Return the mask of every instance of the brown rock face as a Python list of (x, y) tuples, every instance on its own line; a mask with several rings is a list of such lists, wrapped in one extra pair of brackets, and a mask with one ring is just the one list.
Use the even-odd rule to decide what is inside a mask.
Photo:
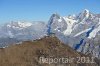
[(100, 61), (89, 56), (84, 55), (73, 50), (73, 49), (59, 41), (56, 37), (45, 37), (39, 40), (31, 41), (26, 41), (21, 44), (17, 45), (10, 46), (6, 48), (2, 49), (0, 49), (0, 66), (100, 66)]

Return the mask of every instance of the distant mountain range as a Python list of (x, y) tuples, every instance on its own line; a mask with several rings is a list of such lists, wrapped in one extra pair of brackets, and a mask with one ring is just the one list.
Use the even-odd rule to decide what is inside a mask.
[[(34, 40), (44, 37), (47, 33), (46, 32), (47, 28), (45, 23), (43, 22), (32, 22), (34, 23), (28, 22), (9, 22), (11, 23), (4, 24), (4, 25), (0, 27), (0, 47), (4, 47), (9, 45), (10, 44), (14, 43), (15, 40), (15, 44), (17, 42), (18, 43), (22, 41), (30, 40)], [(5, 38), (5, 41), (1, 40)], [(6, 41), (7, 38), (7, 43)]]
[[(86, 9), (80, 13), (76, 15), (72, 15), (66, 16), (63, 17), (56, 13), (51, 16), (48, 22), (48, 24), (45, 24), (47, 23), (41, 21), (41, 22), (12, 22), (6, 24), (0, 27), (0, 47), (4, 47), (10, 45), (8, 44), (13, 44), (17, 43), (17, 44), (22, 41), (33, 40), (39, 39), (43, 37), (52, 34), (50, 33), (54, 33), (63, 43), (67, 44), (75, 50), (79, 52), (81, 52), (85, 54), (90, 54), (98, 58), (100, 58), (100, 14), (95, 14), (90, 12), (90, 11)], [(6, 41), (3, 41), (4, 40), (6, 39)], [(2, 39), (3, 37), (3, 40)], [(11, 41), (8, 41), (9, 40)]]

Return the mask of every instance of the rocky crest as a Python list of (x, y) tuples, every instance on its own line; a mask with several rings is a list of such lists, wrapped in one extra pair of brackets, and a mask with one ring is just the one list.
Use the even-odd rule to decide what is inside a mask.
[(95, 59), (94, 62), (95, 63), (78, 63), (74, 60), (73, 62), (69, 63), (50, 63), (52, 64), (44, 63), (40, 63), (40, 62), (39, 58), (42, 57), (48, 58), (50, 57), (55, 58), (59, 58), (64, 57), (62, 58), (69, 57), (75, 58), (78, 57), (89, 57), (91, 56), (87, 56), (78, 52), (77, 52), (70, 47), (68, 45), (64, 44), (60, 41), (54, 36), (53, 35), (51, 36), (47, 36), (41, 39), (32, 41), (27, 41), (20, 43), (22, 44), (17, 45), (13, 45), (3, 49), (2, 47), (0, 50), (0, 66), (70, 66), (68, 65), (72, 66), (76, 66), (74, 65), (81, 66), (98, 66), (100, 65), (99, 60)]

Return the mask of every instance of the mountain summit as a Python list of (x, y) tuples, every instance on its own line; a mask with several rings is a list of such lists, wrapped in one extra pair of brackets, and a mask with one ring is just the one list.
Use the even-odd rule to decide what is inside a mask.
[(91, 54), (96, 57), (100, 58), (100, 49), (99, 51), (100, 47), (100, 43), (99, 45), (100, 41), (99, 43), (100, 39), (100, 17), (95, 14), (91, 13), (89, 10), (85, 9), (85, 10), (80, 13), (81, 14), (76, 15), (72, 16), (74, 15), (66, 16), (63, 17), (61, 15), (59, 19), (57, 18), (52, 18), (52, 21), (50, 18), (49, 23), (50, 21), (49, 25), (48, 23), (49, 27), (48, 29), (50, 30), (49, 32), (55, 33), (58, 38), (63, 42), (69, 44), (69, 46), (76, 50), (85, 54)]

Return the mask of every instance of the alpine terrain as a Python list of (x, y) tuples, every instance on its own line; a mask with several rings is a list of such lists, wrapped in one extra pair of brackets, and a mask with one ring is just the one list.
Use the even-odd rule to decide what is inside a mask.
[(16, 22), (12, 21), (12, 22), (5, 24), (0, 27), (0, 47), (6, 47), (11, 44), (17, 43), (18, 44), (22, 41), (31, 40), (35, 40), (41, 38), (46, 35), (46, 29), (47, 31), (46, 24), (45, 23), (41, 21), (35, 22), (23, 22), (25, 21), (21, 22), (20, 21)]
[(71, 47), (75, 50), (79, 52), (83, 53), (87, 55), (89, 54), (100, 59), (100, 14), (95, 14), (90, 11), (86, 9), (84, 10), (80, 13), (76, 15), (72, 15), (66, 16), (63, 17), (56, 13), (51, 16), (47, 24), (46, 23), (41, 21), (33, 22), (23, 22), (19, 21), (15, 22), (13, 21), (9, 23), (3, 24), (5, 25), (0, 26), (0, 47), (3, 47), (4, 48), (12, 44), (19, 44), (23, 41), (31, 41), (42, 38), (45, 36), (53, 34), (55, 34), (58, 39), (65, 44), (66, 44)]
[(79, 52), (81, 52), (85, 54), (90, 54), (94, 56), (99, 58), (100, 60), (100, 14), (95, 14), (86, 9), (80, 13), (76, 15), (72, 15), (66, 16), (63, 17), (58, 14), (57, 13), (52, 15), (48, 23), (48, 31), (47, 29), (48, 34), (55, 33), (55, 34), (60, 40), (66, 44), (67, 44), (75, 50)]

